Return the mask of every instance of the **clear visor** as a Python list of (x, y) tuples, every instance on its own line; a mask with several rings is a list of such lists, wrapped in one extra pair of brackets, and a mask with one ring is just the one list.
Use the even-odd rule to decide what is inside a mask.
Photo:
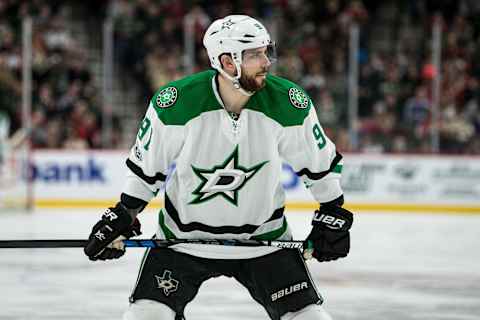
[(267, 47), (267, 56), (269, 59), (271, 63), (273, 63), (277, 62), (277, 52), (275, 42), (270, 42), (270, 43)]
[(243, 53), (242, 58), (245, 63), (248, 63), (254, 61), (262, 61), (263, 59), (267, 59), (271, 63), (275, 63), (277, 60), (277, 56), (276, 47), (274, 42), (270, 42), (270, 44), (266, 46), (266, 50), (265, 51), (258, 49), (253, 49), (245, 50)]

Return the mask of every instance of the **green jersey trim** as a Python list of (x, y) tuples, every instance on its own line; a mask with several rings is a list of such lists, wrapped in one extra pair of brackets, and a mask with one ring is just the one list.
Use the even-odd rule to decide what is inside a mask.
[[(284, 127), (295, 126), (302, 125), (310, 110), (313, 104), (311, 100), (301, 87), (290, 81), (283, 78), (272, 75), (268, 75), (266, 81), (265, 87), (254, 94), (247, 103), (245, 108), (260, 112), (278, 123)], [(292, 96), (292, 91), (296, 94)]]
[[(215, 82), (216, 70), (207, 70), (170, 83), (160, 88), (152, 98), (150, 102), (160, 120), (166, 125), (183, 125), (205, 112), (224, 109)], [(244, 108), (262, 113), (284, 127), (302, 125), (313, 104), (311, 100), (302, 88), (290, 81), (273, 75), (267, 75), (265, 86), (251, 97)]]
[(162, 208), (159, 212), (158, 217), (158, 221), (159, 225), (167, 240), (172, 239), (177, 239), (177, 238), (173, 232), (169, 229), (165, 222), (165, 218), (164, 213)]
[(343, 165), (337, 164), (332, 171), (332, 172), (336, 173), (341, 174), (341, 173), (343, 169)]
[(166, 125), (184, 125), (189, 121), (197, 117), (204, 112), (222, 109), (222, 107), (218, 102), (214, 95), (211, 82), (216, 72), (212, 70), (207, 70), (170, 83), (162, 87), (155, 93), (150, 102), (156, 112), (159, 119)]
[(283, 223), (281, 227), (272, 231), (257, 235), (251, 237), (251, 239), (256, 240), (274, 240), (279, 238), (284, 234), (288, 227), (288, 223), (285, 217), (283, 219)]

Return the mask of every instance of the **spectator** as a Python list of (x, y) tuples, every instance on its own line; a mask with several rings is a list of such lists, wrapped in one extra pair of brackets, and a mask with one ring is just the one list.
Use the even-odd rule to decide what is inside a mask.
[(39, 0), (31, 2), (18, 2), (1, 0), (0, 6), (0, 112), (6, 112), (12, 121), (11, 132), (16, 132), (20, 122), (21, 70), (22, 55), (21, 50), (21, 19), (27, 15), (33, 16), (32, 52), (33, 56), (32, 64), (33, 70), (33, 107), (32, 122), (34, 126), (32, 130), (31, 141), (33, 146), (39, 148), (60, 148), (65, 145), (70, 146), (86, 144), (90, 147), (102, 147), (98, 142), (93, 143), (95, 133), (99, 130), (96, 117), (88, 114), (83, 120), (88, 132), (83, 135), (73, 137), (83, 139), (85, 143), (75, 142), (63, 143), (66, 132), (65, 120), (69, 118), (75, 105), (80, 101), (90, 109), (94, 109), (97, 94), (93, 79), (87, 65), (85, 52), (79, 49), (78, 44), (69, 32), (69, 22), (66, 15), (71, 4), (66, 2)]
[[(119, 0), (110, 2), (114, 20), (116, 60), (125, 86), (129, 89), (133, 78), (142, 91), (139, 105), (143, 106), (145, 99), (166, 82), (180, 77), (185, 73), (184, 56), (184, 21), (192, 22), (194, 49), (194, 70), (202, 70), (210, 65), (201, 44), (202, 35), (210, 20), (235, 12), (243, 12), (263, 18), (266, 23), (276, 26), (276, 37), (282, 45), (278, 49), (279, 57), (275, 72), (302, 84), (316, 103), (318, 114), (326, 130), (345, 139), (345, 150), (357, 145), (357, 150), (381, 150), (385, 152), (427, 152), (431, 149), (429, 136), (432, 125), (441, 129), (441, 152), (478, 152), (480, 129), (479, 105), (480, 101), (480, 26), (478, 22), (480, 7), (475, 1), (446, 2), (441, 6), (430, 1), (422, 0), (406, 5), (401, 2), (349, 1), (329, 0), (324, 2), (268, 1), (221, 2), (215, 5), (205, 2), (197, 2), (191, 8), (188, 1), (161, 2), (150, 0)], [(0, 0), (0, 111), (9, 114), (13, 131), (18, 127), (21, 90), (21, 36), (19, 19), (27, 14), (35, 16), (33, 47), (34, 108), (48, 119), (52, 117), (70, 122), (76, 117), (78, 103), (88, 106), (79, 123), (88, 122), (91, 128), (84, 132), (67, 132), (68, 140), (85, 139), (89, 147), (100, 147), (101, 126), (96, 109), (98, 94), (85, 51), (80, 49), (75, 38), (68, 30), (70, 22), (65, 9), (72, 6), (74, 2), (38, 0), (21, 2), (8, 0)], [(354, 144), (348, 132), (346, 123), (350, 26), (354, 23), (360, 27), (359, 70), (359, 116), (360, 144)], [(432, 24), (440, 21), (443, 36), (442, 67), (438, 71), (431, 60)], [(441, 73), (440, 107), (441, 123), (432, 123), (430, 93), (435, 77)], [(38, 146), (46, 146), (46, 132), (56, 132), (43, 121), (38, 129), (40, 136)], [(103, 18), (99, 14), (82, 18), (89, 23)], [(378, 132), (388, 136), (389, 144), (378, 139)], [(293, 38), (289, 30), (297, 30)]]
[(405, 105), (404, 112), (404, 119), (405, 123), (410, 127), (408, 128), (414, 129), (422, 125), (426, 125), (429, 119), (430, 113), (431, 104), (428, 98), (427, 93), (427, 89), (421, 86), (416, 89), (415, 96), (408, 99)]

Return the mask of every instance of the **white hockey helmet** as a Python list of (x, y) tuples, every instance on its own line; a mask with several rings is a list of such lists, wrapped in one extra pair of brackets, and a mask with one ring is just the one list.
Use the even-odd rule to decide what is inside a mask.
[[(240, 66), (242, 62), (242, 54), (244, 50), (254, 49), (267, 46), (269, 58), (274, 58), (274, 45), (266, 28), (257, 20), (246, 15), (230, 15), (220, 19), (216, 20), (210, 25), (206, 31), (203, 39), (203, 43), (207, 51), (210, 60), (211, 66), (233, 82), (236, 88), (240, 89), (239, 80), (241, 76), (241, 70)], [(225, 53), (230, 54), (237, 69), (237, 74), (233, 77), (227, 74), (222, 68), (220, 60), (220, 56)]]

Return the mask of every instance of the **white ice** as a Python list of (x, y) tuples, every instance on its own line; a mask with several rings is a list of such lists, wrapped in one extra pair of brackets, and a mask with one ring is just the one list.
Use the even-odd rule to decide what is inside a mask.
[[(330, 263), (307, 262), (317, 285), (325, 300), (324, 306), (336, 320), (358, 319), (391, 320), (449, 320), (453, 319), (468, 320), (480, 319), (480, 216), (411, 214), (384, 213), (380, 214), (358, 213), (352, 231), (352, 249), (348, 258)], [(80, 249), (0, 249), (0, 319), (5, 320), (67, 320), (108, 320), (119, 319), (128, 304), (128, 297), (135, 281), (143, 249), (131, 248), (122, 259), (111, 262), (89, 262)], [(50, 239), (85, 238), (102, 210), (38, 210), (31, 214), (6, 212), (0, 213), (0, 239)], [(265, 311), (250, 298), (247, 291), (233, 280), (224, 277), (207, 281), (201, 288), (197, 297), (186, 309), (187, 320), (252, 319), (268, 319)], [(309, 228), (310, 212), (290, 212), (287, 217), (297, 239), (304, 238)], [(156, 214), (150, 211), (141, 215), (145, 236), (153, 234), (156, 224)]]

